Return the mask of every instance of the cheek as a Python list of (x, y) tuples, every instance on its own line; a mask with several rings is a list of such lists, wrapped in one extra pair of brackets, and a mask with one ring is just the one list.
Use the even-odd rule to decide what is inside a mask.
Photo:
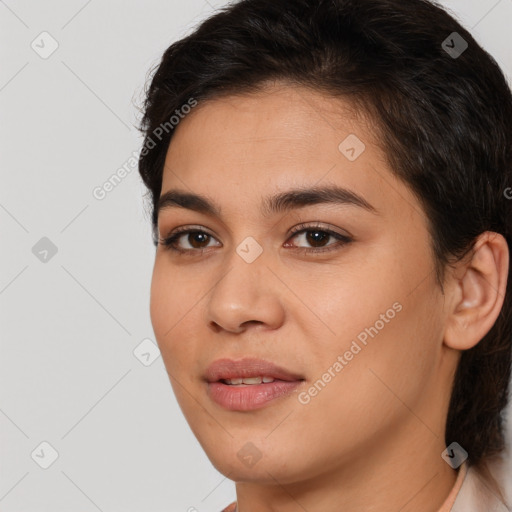
[(165, 269), (164, 265), (155, 263), (151, 285), (150, 302), (150, 316), (157, 343), (160, 350), (163, 362), (175, 397), (186, 418), (194, 425), (197, 421), (190, 417), (194, 408), (194, 403), (191, 399), (189, 392), (194, 387), (193, 376), (190, 370), (194, 364), (194, 333), (187, 334), (184, 330), (187, 325), (187, 313), (192, 314), (191, 308), (197, 301), (184, 291), (183, 287), (174, 277), (175, 273)]
[[(364, 451), (371, 440), (376, 440), (411, 420), (411, 411), (421, 410), (421, 402), (426, 399), (435, 376), (437, 351), (433, 338), (428, 330), (428, 316), (421, 306), (417, 307), (416, 301), (404, 301), (403, 308), (379, 331), (360, 331), (358, 326), (353, 330), (368, 334), (365, 344), (359, 341), (356, 336), (340, 336), (334, 348), (325, 349), (310, 375), (309, 389), (312, 394), (308, 403), (298, 407), (296, 418), (302, 429), (308, 430), (308, 441), (310, 452), (323, 453), (328, 460), (333, 452), (342, 455)], [(298, 429), (289, 433), (288, 438), (293, 439), (293, 435), (301, 435)], [(351, 352), (350, 348), (353, 341), (360, 347)], [(350, 318), (344, 315), (343, 322), (348, 322)], [(370, 314), (371, 326), (376, 322)], [(350, 360), (344, 355), (347, 350), (350, 354)], [(338, 356), (343, 356), (343, 363), (339, 363)]]
[[(379, 338), (400, 315), (401, 303), (404, 297), (403, 286), (397, 278), (394, 268), (384, 268), (385, 258), (380, 258), (380, 264), (373, 267), (367, 262), (348, 262), (343, 265), (332, 266), (325, 269), (317, 268), (313, 280), (310, 275), (307, 280), (298, 280), (296, 276), (288, 279), (294, 283), (294, 291), (303, 301), (295, 306), (294, 321), (300, 324), (299, 328), (305, 335), (306, 340), (312, 340), (306, 350), (313, 351), (323, 364), (350, 349), (352, 341), (358, 339), (363, 343), (377, 333)], [(293, 300), (288, 306), (297, 302)]]
[(169, 337), (182, 327), (183, 321), (199, 303), (205, 291), (200, 279), (195, 282), (191, 273), (185, 273), (175, 266), (168, 264), (164, 253), (156, 258), (153, 271), (150, 294), (150, 312), (151, 320), (157, 336), (169, 332)]
[(172, 279), (167, 276), (163, 270), (161, 265), (156, 262), (153, 271), (150, 293), (150, 315), (151, 321), (155, 335), (159, 344), (163, 342), (166, 332), (172, 327), (175, 322), (175, 310), (173, 306), (174, 296), (172, 291), (173, 287)]
[(394, 259), (381, 258), (381, 266), (367, 265), (359, 271), (354, 265), (349, 272), (336, 271), (332, 276), (316, 276), (314, 284), (304, 282), (301, 292), (314, 313), (295, 317), (309, 342), (307, 349), (310, 380), (314, 383), (320, 380), (318, 387), (323, 398), (311, 400), (342, 414), (349, 409), (363, 421), (369, 407), (379, 411), (378, 415), (386, 415), (394, 403), (400, 410), (404, 406), (393, 394), (413, 401), (418, 400), (424, 386), (434, 374), (442, 336), (439, 295), (432, 277), (425, 280), (418, 286), (418, 271), (404, 269), (394, 265)]
[(193, 358), (192, 350), (195, 337), (193, 332), (188, 333), (184, 331), (189, 325), (187, 318), (194, 313), (194, 307), (198, 305), (201, 295), (191, 286), (180, 280), (178, 272), (166, 268), (164, 262), (156, 261), (154, 268), (151, 284), (150, 299), (150, 317), (154, 332), (166, 367), (173, 375), (182, 368), (187, 368), (189, 359)]

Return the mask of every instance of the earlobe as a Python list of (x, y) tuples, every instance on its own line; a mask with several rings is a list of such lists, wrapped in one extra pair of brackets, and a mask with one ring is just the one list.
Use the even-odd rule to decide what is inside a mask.
[(489, 331), (496, 321), (503, 305), (507, 284), (509, 265), (509, 250), (507, 242), (501, 234), (490, 232), (486, 232), (481, 234), (476, 242), (469, 261), (461, 262), (454, 273), (454, 282), (451, 290), (453, 307), (447, 319), (444, 340), (445, 345), (457, 350), (467, 350), (476, 345)]

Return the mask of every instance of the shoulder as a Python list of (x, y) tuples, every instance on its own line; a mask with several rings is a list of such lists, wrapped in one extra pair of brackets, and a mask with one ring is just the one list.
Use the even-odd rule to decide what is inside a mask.
[(233, 502), (221, 511), (222, 512), (236, 512), (236, 502)]
[(511, 504), (510, 489), (507, 488), (507, 467), (505, 454), (500, 454), (487, 458), (481, 465), (469, 467), (463, 483), (452, 508), (452, 512), (509, 512)]

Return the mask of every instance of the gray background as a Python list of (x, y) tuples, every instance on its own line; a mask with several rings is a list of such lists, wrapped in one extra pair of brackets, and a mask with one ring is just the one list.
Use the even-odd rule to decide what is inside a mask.
[[(146, 75), (170, 43), (188, 33), (201, 20), (226, 2), (210, 0), (164, 1), (106, 0), (0, 1), (0, 171), (3, 185), (0, 190), (0, 306), (1, 338), (0, 381), (0, 512), (185, 511), (217, 512), (235, 497), (234, 484), (214, 469), (183, 419), (155, 345), (149, 314), (149, 291), (154, 253), (143, 197), (145, 190), (130, 159), (143, 143), (136, 128)], [(512, 0), (444, 1), (508, 74), (512, 78)], [(93, 191), (124, 165), (129, 173), (102, 201), (94, 198)], [(46, 470), (41, 467), (52, 462), (52, 450), (41, 442), (48, 442), (59, 456)], [(59, 47), (48, 56), (53, 44)]]

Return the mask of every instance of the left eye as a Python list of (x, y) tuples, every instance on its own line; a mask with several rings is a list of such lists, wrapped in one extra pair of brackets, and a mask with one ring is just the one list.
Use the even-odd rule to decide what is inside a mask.
[[(349, 241), (349, 238), (345, 236), (330, 230), (313, 228), (305, 229), (296, 232), (292, 237), (305, 242), (313, 246), (313, 250), (321, 250), (326, 247), (338, 246)], [(332, 238), (341, 243), (334, 243), (327, 245), (327, 241)], [(305, 249), (309, 249), (307, 246)]]
[[(333, 250), (352, 241), (350, 237), (341, 234), (328, 229), (321, 229), (317, 227), (300, 227), (293, 231), (289, 240), (296, 238), (311, 245), (313, 247), (305, 247), (287, 243), (283, 246), (293, 249), (316, 253)], [(160, 243), (164, 248), (183, 253), (193, 253), (202, 252), (210, 246), (209, 242), (216, 239), (211, 234), (199, 229), (181, 229), (171, 234), (168, 238), (160, 239)], [(183, 236), (190, 247), (186, 247), (180, 246), (179, 241)], [(327, 244), (328, 240), (333, 238), (338, 242)]]

